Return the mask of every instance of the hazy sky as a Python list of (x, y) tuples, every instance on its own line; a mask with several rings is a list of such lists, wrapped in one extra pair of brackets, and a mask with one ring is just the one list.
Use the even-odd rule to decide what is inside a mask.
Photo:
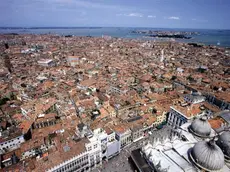
[(23, 26), (27, 27), (36, 26), (103, 26), (128, 27), (154, 27), (177, 28), (207, 28), (230, 29), (230, 0), (0, 0), (0, 26)]

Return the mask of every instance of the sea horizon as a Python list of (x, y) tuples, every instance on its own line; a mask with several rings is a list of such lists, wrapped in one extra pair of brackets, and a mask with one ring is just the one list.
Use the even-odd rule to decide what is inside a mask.
[(44, 29), (42, 28), (47, 29), (47, 28), (50, 29), (67, 29), (88, 28), (96, 29), (101, 28), (138, 28), (155, 29), (185, 29), (204, 30), (223, 30), (230, 31), (230, 28), (220, 29), (222, 28), (190, 28), (184, 27), (179, 28), (175, 27), (156, 27), (140, 26), (134, 27), (136, 26), (0, 26), (0, 29)]
[(199, 32), (196, 35), (192, 35), (192, 39), (175, 39), (175, 41), (188, 43), (188, 42), (204, 44), (205, 45), (212, 45), (222, 47), (230, 47), (230, 30), (224, 29), (205, 29), (183, 28), (160, 28), (154, 27), (156, 28), (150, 27), (114, 27), (84, 26), (80, 26), (76, 27), (0, 27), (0, 34), (8, 34), (12, 33), (21, 34), (49, 34), (64, 35), (83, 36), (100, 37), (103, 35), (107, 35), (112, 37), (125, 38), (136, 39), (153, 40), (153, 39), (162, 41), (163, 40), (172, 40), (167, 38), (168, 39), (162, 38), (164, 39), (146, 37), (146, 35), (136, 33), (132, 33), (132, 31), (142, 30), (163, 31), (180, 31), (195, 32)]

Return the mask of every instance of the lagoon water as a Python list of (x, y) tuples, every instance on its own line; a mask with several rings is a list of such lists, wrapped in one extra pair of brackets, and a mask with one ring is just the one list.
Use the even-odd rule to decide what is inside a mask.
[(39, 27), (35, 28), (0, 28), (0, 34), (7, 33), (30, 34), (53, 34), (64, 35), (87, 36), (100, 37), (103, 35), (108, 35), (114, 37), (128, 38), (149, 39), (155, 39), (153, 38), (146, 38), (143, 34), (139, 34), (131, 33), (131, 31), (136, 30), (152, 30), (175, 31), (182, 31), (197, 32), (200, 34), (196, 35), (192, 35), (193, 38), (188, 40), (184, 40), (176, 39), (177, 41), (192, 42), (201, 43), (207, 45), (213, 45), (226, 47), (230, 47), (230, 30), (221, 30), (199, 29), (183, 29), (153, 28), (138, 28), (124, 27), (126, 28), (120, 27), (61, 27), (63, 28), (57, 27)]

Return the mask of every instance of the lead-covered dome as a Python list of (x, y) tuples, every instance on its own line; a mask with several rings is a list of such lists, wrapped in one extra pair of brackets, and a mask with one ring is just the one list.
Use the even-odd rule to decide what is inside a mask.
[(221, 111), (217, 113), (219, 117), (220, 116), (224, 116), (228, 117), (230, 114), (230, 110), (224, 110), (222, 111)]
[(224, 165), (224, 155), (220, 148), (216, 145), (214, 140), (212, 140), (208, 142), (204, 141), (196, 143), (191, 152), (191, 158), (194, 163), (199, 167), (207, 171), (216, 171), (222, 169)]
[(198, 118), (193, 121), (189, 127), (189, 130), (194, 134), (200, 137), (208, 137), (211, 133), (211, 126), (207, 120), (207, 118), (205, 117), (200, 117), (202, 118)]
[(227, 122), (229, 122), (230, 120), (230, 110), (224, 110), (222, 111), (217, 113), (216, 116), (218, 116), (222, 118)]
[(223, 152), (226, 157), (226, 158), (230, 159), (230, 131), (225, 131), (220, 135), (219, 136), (217, 142), (216, 142), (218, 146), (222, 149)]

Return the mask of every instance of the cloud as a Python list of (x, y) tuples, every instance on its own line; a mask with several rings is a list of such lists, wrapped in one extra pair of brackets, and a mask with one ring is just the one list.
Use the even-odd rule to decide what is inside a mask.
[(142, 17), (144, 16), (140, 13), (129, 13), (131, 14), (127, 14), (126, 16), (131, 17)]
[(126, 14), (122, 14), (118, 13), (120, 14), (116, 14), (116, 16), (120, 16), (133, 17), (143, 17), (143, 14), (139, 13), (132, 13)]
[(156, 18), (156, 16), (150, 15), (146, 16), (149, 18)]
[(172, 17), (168, 17), (168, 19), (175, 20), (180, 20), (180, 18), (175, 16), (170, 16)]

